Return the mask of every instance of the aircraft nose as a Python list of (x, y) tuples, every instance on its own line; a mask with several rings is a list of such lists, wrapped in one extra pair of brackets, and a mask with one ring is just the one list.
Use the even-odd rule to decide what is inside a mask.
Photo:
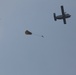
[(68, 16), (71, 17), (71, 15)]

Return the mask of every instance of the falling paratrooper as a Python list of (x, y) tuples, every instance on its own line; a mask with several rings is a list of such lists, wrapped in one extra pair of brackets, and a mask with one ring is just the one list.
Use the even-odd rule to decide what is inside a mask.
[(36, 36), (43, 37), (44, 39), (44, 36), (42, 35), (35, 34), (31, 32), (28, 30), (26, 30), (25, 33), (26, 35), (30, 35), (34, 34)]

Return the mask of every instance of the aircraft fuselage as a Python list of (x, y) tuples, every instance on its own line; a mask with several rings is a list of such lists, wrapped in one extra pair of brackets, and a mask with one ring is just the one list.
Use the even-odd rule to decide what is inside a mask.
[(68, 14), (64, 14), (66, 15), (60, 15), (56, 16), (56, 19), (59, 19), (68, 18), (72, 15)]

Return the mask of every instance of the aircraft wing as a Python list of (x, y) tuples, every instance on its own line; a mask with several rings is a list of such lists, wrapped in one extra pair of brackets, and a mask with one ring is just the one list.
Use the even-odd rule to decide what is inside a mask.
[(61, 8), (62, 15), (65, 15), (64, 11), (64, 7), (62, 5)]
[(66, 24), (66, 19), (64, 17), (63, 20), (64, 24)]
[(65, 15), (64, 8), (65, 7), (61, 6), (61, 10), (63, 17), (64, 15), (63, 20), (64, 24), (66, 24), (66, 20)]

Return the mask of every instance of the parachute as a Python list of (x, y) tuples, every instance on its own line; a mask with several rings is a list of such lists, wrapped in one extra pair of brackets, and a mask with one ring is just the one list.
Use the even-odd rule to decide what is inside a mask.
[(35, 34), (31, 32), (28, 30), (26, 30), (25, 33), (27, 35), (32, 35), (32, 34), (36, 36), (43, 37), (44, 39), (44, 36), (42, 35)]
[(31, 32), (27, 30), (25, 32), (26, 35), (32, 35), (32, 32)]

